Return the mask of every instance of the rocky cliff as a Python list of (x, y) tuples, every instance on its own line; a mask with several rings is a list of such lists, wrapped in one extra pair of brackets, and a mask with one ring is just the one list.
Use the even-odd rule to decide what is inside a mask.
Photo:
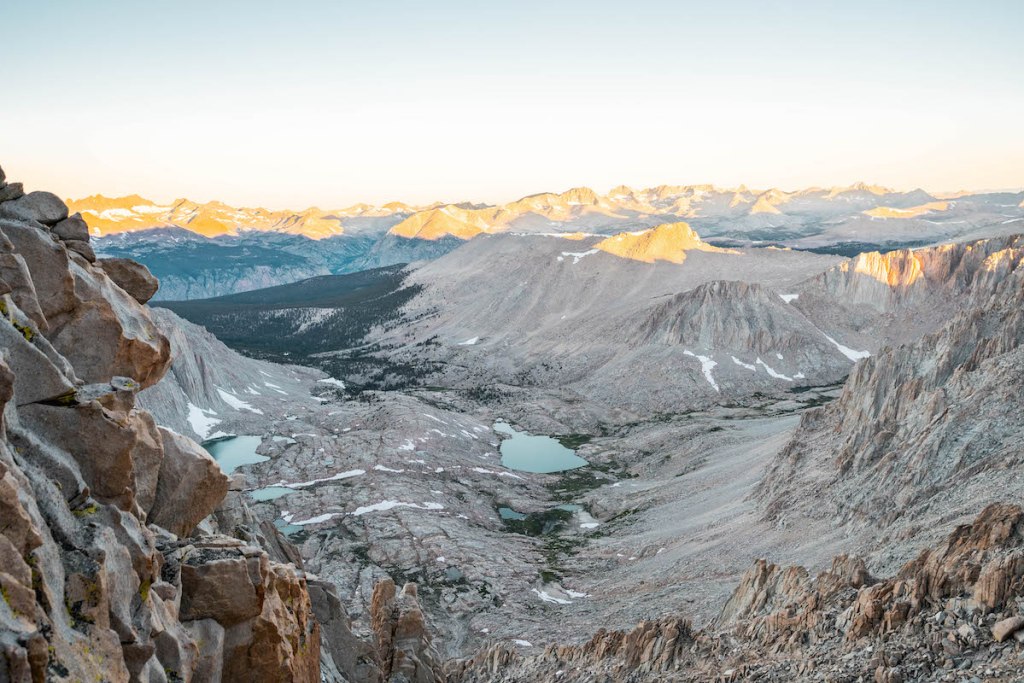
[(811, 318), (826, 326), (835, 321), (855, 335), (862, 335), (880, 345), (910, 342), (938, 328), (958, 311), (982, 305), (1009, 275), (1019, 269), (1024, 259), (1024, 241), (1019, 234), (911, 250), (905, 249), (882, 253), (874, 252), (862, 253), (812, 278), (795, 289), (800, 296), (793, 304)]
[(0, 681), (76, 681), (305, 680), (319, 680), (320, 634), (304, 574), (293, 565), (275, 561), (256, 541), (197, 529), (197, 524), (220, 507), (230, 483), (210, 456), (193, 441), (157, 424), (150, 414), (135, 407), (135, 393), (160, 381), (171, 360), (169, 344), (142, 304), (155, 292), (156, 282), (144, 268), (125, 260), (96, 261), (83, 222), (54, 195), (43, 192), (22, 193), (20, 186), (4, 184), (0, 173), (0, 402), (0, 596)]
[[(104, 256), (127, 258), (144, 263), (160, 281), (160, 290), (156, 298), (162, 300), (181, 300), (207, 298), (279, 285), (325, 274), (357, 270), (380, 236), (359, 234), (333, 236), (318, 240), (299, 234), (247, 231), (237, 235), (202, 236), (174, 226), (96, 238), (93, 242), (97, 253)], [(86, 215), (86, 220), (91, 224), (96, 218)]]
[[(972, 287), (970, 299), (979, 302), (954, 316), (935, 332), (907, 345), (891, 348), (855, 366), (837, 402), (806, 414), (796, 434), (769, 469), (756, 494), (766, 503), (766, 517), (781, 525), (798, 523), (803, 516), (827, 517), (873, 537), (876, 547), (932, 533), (944, 523), (974, 515), (985, 504), (1024, 493), (1016, 472), (1022, 463), (1018, 437), (1024, 424), (1021, 408), (1024, 359), (1024, 271), (1003, 268), (1008, 259), (985, 258), (978, 276), (996, 280), (994, 285)], [(1004, 249), (993, 254), (1015, 253)]]

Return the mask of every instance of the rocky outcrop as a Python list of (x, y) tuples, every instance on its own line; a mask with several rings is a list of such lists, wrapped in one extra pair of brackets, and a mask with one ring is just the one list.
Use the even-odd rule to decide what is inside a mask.
[(146, 266), (129, 259), (121, 258), (100, 259), (99, 265), (112, 280), (140, 303), (145, 303), (152, 299), (159, 288), (159, 283)]
[(0, 681), (320, 681), (320, 634), (303, 571), (290, 563), (275, 561), (265, 549), (214, 531), (213, 525), (199, 523), (220, 506), (228, 489), (227, 478), (199, 444), (158, 425), (151, 415), (135, 407), (137, 392), (161, 380), (170, 362), (169, 343), (140, 302), (146, 298), (133, 281), (93, 264), (81, 221), (54, 194), (13, 190), (0, 176), (0, 529)]
[(696, 632), (683, 620), (668, 617), (644, 623), (627, 632), (602, 630), (583, 645), (549, 646), (539, 654), (524, 654), (521, 649), (499, 644), (449, 667), (449, 681), (510, 681), (533, 680), (634, 682), (643, 681), (765, 681), (868, 680), (891, 682), (946, 680), (949, 673), (971, 669), (991, 680), (1015, 680), (1024, 666), (1024, 620), (1019, 609), (1024, 596), (1024, 513), (1019, 506), (996, 504), (985, 509), (973, 523), (957, 527), (941, 544), (926, 550), (889, 579), (872, 578), (859, 558), (836, 557), (830, 569), (812, 577), (804, 567), (783, 568), (760, 559), (746, 573), (716, 622)]
[(806, 299), (823, 291), (831, 299), (848, 304), (862, 304), (884, 311), (921, 303), (932, 296), (970, 298), (975, 292), (985, 296), (993, 286), (1019, 267), (1024, 257), (1024, 242), (1020, 236), (949, 244), (917, 250), (901, 249), (883, 254), (876, 252), (865, 252), (818, 275), (802, 297)]
[(985, 504), (1024, 493), (1023, 484), (1005, 474), (1022, 464), (1019, 437), (1024, 425), (1021, 397), (1024, 393), (1024, 313), (1024, 270), (1007, 272), (980, 302), (948, 320), (939, 330), (911, 344), (890, 349), (855, 366), (838, 400), (827, 407), (806, 413), (792, 440), (771, 465), (756, 494), (764, 502), (766, 518), (779, 525), (797, 524), (802, 516), (827, 517), (872, 536), (875, 547), (916, 537), (922, 542), (938, 539), (926, 536), (945, 521), (975, 515)]
[(383, 680), (416, 683), (441, 683), (445, 680), (439, 658), (431, 645), (431, 639), (425, 623), (425, 617), (418, 603), (416, 585), (410, 583), (405, 585), (400, 593), (396, 594), (396, 587), (392, 579), (385, 579), (375, 586), (372, 598), (370, 613)]
[[(902, 567), (894, 577), (882, 581), (870, 578), (861, 560), (839, 557), (830, 569), (813, 578), (801, 567), (783, 568), (761, 561), (748, 571), (723, 611), (719, 622), (740, 639), (779, 651), (795, 651), (826, 643), (851, 649), (860, 641), (883, 636), (894, 645), (917, 641), (921, 651), (915, 675), (922, 675), (921, 666), (942, 667), (950, 656), (960, 659), (976, 652), (994, 651), (985, 642), (1002, 642), (1024, 627), (1018, 604), (1024, 592), (1024, 513), (1019, 506), (994, 504), (986, 508), (973, 523), (957, 527), (940, 545), (926, 550)], [(1006, 651), (1020, 663), (1019, 650)]]

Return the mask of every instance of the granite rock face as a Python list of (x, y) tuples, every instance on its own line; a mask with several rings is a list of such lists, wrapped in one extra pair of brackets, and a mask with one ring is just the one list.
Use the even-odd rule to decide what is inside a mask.
[[(151, 415), (135, 407), (135, 393), (163, 378), (171, 361), (169, 343), (140, 302), (152, 296), (156, 284), (141, 266), (93, 264), (83, 225), (56, 196), (41, 191), (23, 195), (19, 186), (6, 184), (0, 171), (0, 527), (0, 675), (1, 681), (320, 681), (320, 633), (304, 572), (280, 557), (283, 539), (264, 547), (214, 531), (214, 523), (200, 524), (223, 503), (229, 480), (199, 444), (157, 424)], [(267, 537), (253, 533), (255, 544)]]
[(924, 540), (937, 541), (946, 520), (968, 517), (987, 503), (1018, 499), (1024, 492), (1016, 476), (1006, 476), (1022, 465), (1019, 437), (1024, 425), (1019, 403), (1024, 387), (1024, 271), (1018, 267), (1023, 253), (1013, 238), (999, 250), (987, 249), (985, 259), (976, 254), (984, 245), (976, 245), (956, 259), (961, 269), (972, 255), (986, 265), (977, 267), (975, 278), (985, 277), (991, 284), (970, 290), (970, 299), (977, 303), (948, 318), (944, 326), (914, 342), (889, 348), (855, 366), (838, 399), (828, 406), (807, 412), (789, 444), (778, 454), (755, 493), (764, 502), (766, 519), (777, 525), (799, 524), (801, 519), (828, 517), (850, 529), (885, 533), (881, 540), (893, 542), (925, 534)]
[(159, 283), (146, 266), (129, 259), (121, 258), (110, 258), (100, 260), (99, 265), (111, 279), (140, 303), (146, 303), (154, 296), (159, 288)]

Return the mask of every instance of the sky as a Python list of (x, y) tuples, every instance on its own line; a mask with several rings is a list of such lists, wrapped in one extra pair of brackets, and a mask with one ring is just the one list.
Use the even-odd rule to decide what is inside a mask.
[(0, 97), (0, 161), (10, 180), (70, 197), (137, 193), (159, 202), (181, 197), (271, 208), (342, 207), (358, 202), (507, 201), (531, 193), (587, 186), (604, 192), (619, 183), (640, 187), (695, 183), (787, 189), (866, 182), (935, 191), (1024, 188), (1024, 3), (1017, 0), (860, 2), (743, 0), (702, 2), (648, 0), (535, 2), (245, 0), (150, 2), (33, 0), (4, 7), (0, 36), (6, 61)]

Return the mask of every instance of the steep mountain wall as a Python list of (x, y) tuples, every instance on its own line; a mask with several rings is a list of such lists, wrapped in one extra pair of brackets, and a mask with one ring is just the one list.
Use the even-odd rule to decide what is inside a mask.
[[(855, 367), (837, 402), (806, 414), (788, 447), (779, 455), (756, 493), (766, 504), (766, 516), (780, 524), (798, 524), (801, 516), (830, 517), (840, 524), (879, 536), (872, 541), (879, 546), (911, 538), (932, 539), (940, 524), (975, 514), (987, 503), (1024, 494), (1024, 485), (1015, 473), (1023, 463), (1019, 440), (1024, 423), (1021, 408), (1024, 377), (1024, 270), (1010, 267), (1020, 263), (1019, 239), (989, 249), (976, 244), (951, 267), (942, 266), (943, 291), (956, 292), (957, 282), (972, 280), (959, 291), (966, 301), (977, 304), (954, 314), (934, 332), (912, 343), (887, 349)], [(979, 267), (964, 269), (968, 257), (974, 258)]]
[(108, 236), (94, 240), (96, 252), (104, 256), (129, 258), (147, 265), (160, 282), (160, 290), (156, 296), (157, 300), (181, 300), (205, 298), (274, 286), (325, 274), (360, 270), (369, 250), (377, 244), (379, 235), (342, 235), (315, 240), (303, 235), (253, 232), (207, 238), (177, 226)]

